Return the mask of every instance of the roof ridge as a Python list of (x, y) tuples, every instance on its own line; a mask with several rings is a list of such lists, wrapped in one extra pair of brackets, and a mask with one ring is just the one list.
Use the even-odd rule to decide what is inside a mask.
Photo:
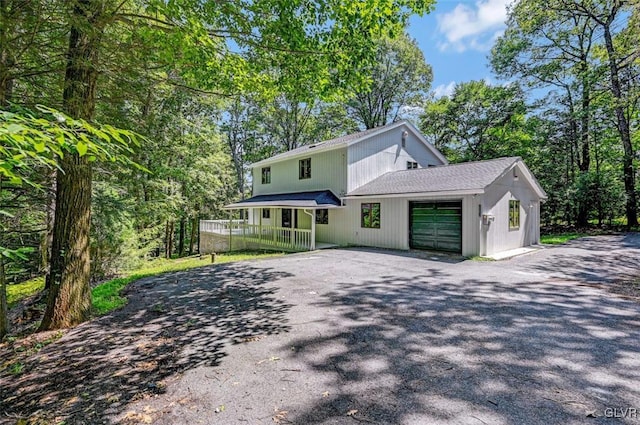
[(461, 165), (482, 163), (493, 162), (495, 162), (505, 160), (522, 160), (522, 158), (518, 156), (510, 156), (506, 157), (501, 157), (490, 159), (478, 160), (461, 162), (457, 163), (451, 163), (444, 165), (438, 165), (435, 167), (445, 167)]
[(251, 164), (252, 167), (258, 164), (265, 164), (278, 161), (286, 158), (293, 157), (311, 152), (314, 150), (329, 150), (344, 146), (348, 146), (355, 141), (359, 141), (369, 136), (385, 130), (388, 127), (400, 126), (404, 124), (409, 124), (407, 120), (394, 121), (394, 122), (373, 128), (360, 131), (353, 133), (349, 133), (330, 139), (318, 142), (306, 144), (290, 150), (282, 152)]

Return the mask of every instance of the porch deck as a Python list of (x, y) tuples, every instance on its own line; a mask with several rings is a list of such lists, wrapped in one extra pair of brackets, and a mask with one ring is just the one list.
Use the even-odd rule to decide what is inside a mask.
[(232, 250), (245, 249), (249, 247), (253, 248), (268, 249), (280, 249), (290, 251), (306, 251), (314, 249), (323, 249), (335, 247), (338, 245), (312, 241), (312, 229), (305, 229), (273, 226), (269, 225), (249, 224), (243, 220), (200, 220), (200, 232), (228, 238), (228, 249)]

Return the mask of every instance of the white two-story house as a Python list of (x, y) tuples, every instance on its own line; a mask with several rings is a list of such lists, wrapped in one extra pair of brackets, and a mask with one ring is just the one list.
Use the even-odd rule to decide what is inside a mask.
[[(231, 248), (262, 247), (303, 250), (326, 246), (366, 246), (407, 250), (420, 249), (452, 252), (467, 256), (488, 255), (537, 243), (539, 239), (539, 207), (547, 195), (522, 160), (517, 157), (449, 165), (445, 157), (409, 122), (401, 121), (378, 128), (299, 148), (252, 164), (253, 197), (227, 206), (226, 209), (246, 209), (245, 222), (232, 222), (222, 228), (227, 230)], [(212, 228), (205, 225), (200, 228), (206, 232)]]

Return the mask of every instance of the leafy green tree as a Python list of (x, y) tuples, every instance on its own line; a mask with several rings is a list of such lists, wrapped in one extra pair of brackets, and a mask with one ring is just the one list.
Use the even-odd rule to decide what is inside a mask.
[[(35, 64), (35, 80), (30, 91), (19, 98), (15, 96), (15, 87), (25, 87), (26, 73), (11, 73), (5, 81), (11, 80), (12, 98), (21, 101), (38, 96), (37, 84), (44, 85), (45, 99), (62, 99), (61, 109), (74, 119), (89, 121), (104, 119), (105, 102), (116, 102), (124, 107), (145, 105), (143, 95), (163, 83), (179, 88), (189, 87), (200, 93), (225, 95), (252, 92), (274, 99), (278, 93), (295, 94), (300, 102), (308, 102), (312, 93), (328, 99), (347, 89), (364, 85), (369, 80), (357, 69), (372, 62), (375, 50), (374, 39), (383, 33), (400, 34), (410, 14), (427, 12), (433, 3), (429, 0), (403, 0), (392, 4), (379, 0), (368, 2), (331, 2), (318, 7), (299, 0), (285, 3), (268, 0), (230, 3), (215, 8), (213, 3), (185, 1), (118, 2), (112, 1), (76, 0), (72, 2), (50, 2), (51, 9), (34, 9), (34, 16), (44, 22), (43, 16), (51, 10), (56, 10), (52, 20), (61, 31), (51, 33), (43, 46), (29, 45), (29, 63)], [(56, 177), (56, 212), (54, 220), (50, 278), (51, 288), (42, 329), (73, 325), (87, 317), (89, 305), (88, 299), (90, 215), (93, 169), (92, 164), (81, 151), (58, 157), (59, 170)], [(28, 28), (25, 14), (4, 13), (2, 29)], [(178, 207), (179, 192), (177, 179), (167, 178), (163, 188)], [(1, 71), (15, 68), (16, 61), (14, 57), (3, 62)], [(51, 73), (46, 67), (47, 59), (56, 65)], [(36, 76), (37, 72), (54, 77), (47, 79)], [(14, 40), (7, 30), (4, 40)], [(298, 85), (301, 80), (306, 82), (302, 90)]]
[[(507, 29), (492, 50), (492, 66), (501, 77), (520, 78), (537, 88), (556, 88), (564, 94), (560, 96), (547, 95), (547, 104), (562, 104), (567, 110), (561, 123), (567, 122), (570, 126), (562, 138), (572, 145), (568, 151), (580, 174), (572, 181), (582, 194), (589, 185), (584, 182), (600, 181), (590, 176), (595, 132), (593, 128), (598, 122), (593, 118), (604, 110), (616, 118), (613, 126), (617, 129), (623, 151), (621, 158), (625, 187), (627, 223), (634, 225), (637, 221), (637, 202), (635, 192), (635, 174), (633, 158), (632, 128), (634, 124), (632, 111), (637, 103), (637, 57), (638, 33), (637, 28), (638, 0), (613, 1), (601, 0), (586, 2), (571, 0), (553, 0), (542, 9), (535, 1), (524, 0), (514, 4), (510, 12)], [(580, 195), (575, 199), (578, 206), (577, 222), (581, 226), (586, 225), (590, 209), (596, 205), (587, 197)], [(609, 104), (603, 104), (602, 99), (609, 98)]]
[[(606, 52), (606, 63), (609, 73), (609, 89), (613, 97), (614, 102), (612, 108), (615, 114), (617, 129), (624, 149), (623, 163), (624, 185), (625, 185), (627, 226), (634, 226), (638, 225), (637, 198), (635, 183), (634, 150), (631, 137), (631, 119), (628, 108), (633, 101), (633, 92), (621, 80), (624, 70), (637, 63), (637, 47), (640, 43), (640, 35), (636, 26), (638, 13), (637, 9), (640, 5), (639, 0), (602, 0), (590, 2), (578, 2), (572, 1), (554, 8), (561, 10), (567, 6), (573, 9), (596, 24), (601, 32), (604, 40), (604, 48)], [(627, 18), (630, 14), (632, 19)]]
[(445, 97), (428, 102), (425, 107), (425, 112), (422, 117), (421, 128), (425, 135), (454, 162), (489, 159), (503, 156), (522, 155), (522, 150), (526, 148), (530, 136), (526, 124), (526, 107), (521, 89), (517, 85), (503, 86), (491, 86), (483, 81), (472, 81), (456, 85), (451, 98)]
[(432, 69), (426, 62), (423, 54), (416, 41), (404, 34), (394, 39), (383, 37), (377, 41), (376, 62), (366, 70), (372, 81), (371, 85), (362, 90), (358, 90), (347, 103), (348, 110), (352, 118), (366, 129), (378, 127), (397, 120), (403, 107), (414, 106), (421, 106), (426, 99), (432, 80)]
[[(0, 183), (6, 182), (11, 185), (36, 185), (30, 177), (30, 171), (37, 166), (52, 168), (60, 168), (60, 158), (71, 155), (76, 155), (90, 161), (98, 160), (130, 163), (124, 154), (129, 152), (129, 142), (136, 140), (133, 133), (116, 129), (110, 126), (102, 126), (89, 123), (83, 120), (77, 120), (51, 109), (41, 108), (38, 114), (23, 110), (17, 112), (0, 111)], [(0, 322), (6, 323), (6, 298), (5, 285), (6, 277), (5, 268), (7, 261), (25, 260), (26, 248), (10, 250), (0, 246), (0, 255), (3, 259), (0, 263), (0, 275), (2, 282), (0, 290), (0, 303), (3, 307), (0, 316)], [(0, 185), (0, 196), (4, 193), (4, 185)]]
[[(491, 61), (494, 69), (501, 77), (521, 79), (531, 86), (537, 88), (556, 88), (562, 95), (568, 110), (566, 117), (569, 123), (568, 142), (572, 144), (573, 153), (572, 157), (581, 173), (588, 173), (591, 165), (590, 128), (593, 114), (591, 103), (601, 70), (594, 61), (594, 53), (596, 40), (594, 23), (569, 8), (561, 11), (551, 8), (541, 8), (538, 2), (525, 0), (513, 5), (510, 11), (506, 32), (497, 40), (492, 50)], [(588, 211), (591, 203), (585, 200), (578, 205), (578, 225), (582, 227), (587, 225)], [(553, 96), (547, 92), (547, 97)]]

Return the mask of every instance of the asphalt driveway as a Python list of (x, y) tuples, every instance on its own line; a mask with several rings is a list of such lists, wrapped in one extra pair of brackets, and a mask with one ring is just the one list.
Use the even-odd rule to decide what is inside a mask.
[[(80, 327), (43, 351), (38, 366), (54, 368), (64, 346), (66, 376), (76, 376), (79, 384), (51, 377), (51, 399), (37, 400), (42, 409), (64, 405), (64, 398), (78, 393), (81, 400), (61, 414), (68, 424), (110, 422), (173, 424), (561, 424), (591, 424), (640, 423), (640, 300), (609, 291), (618, 281), (640, 277), (640, 234), (588, 238), (505, 261), (479, 262), (421, 253), (353, 249), (328, 250), (254, 262), (216, 266), (141, 280), (130, 289), (131, 304), (113, 315)], [(29, 410), (29, 391), (23, 391), (21, 404), (11, 405), (12, 412)], [(15, 389), (38, 382), (27, 374)]]

